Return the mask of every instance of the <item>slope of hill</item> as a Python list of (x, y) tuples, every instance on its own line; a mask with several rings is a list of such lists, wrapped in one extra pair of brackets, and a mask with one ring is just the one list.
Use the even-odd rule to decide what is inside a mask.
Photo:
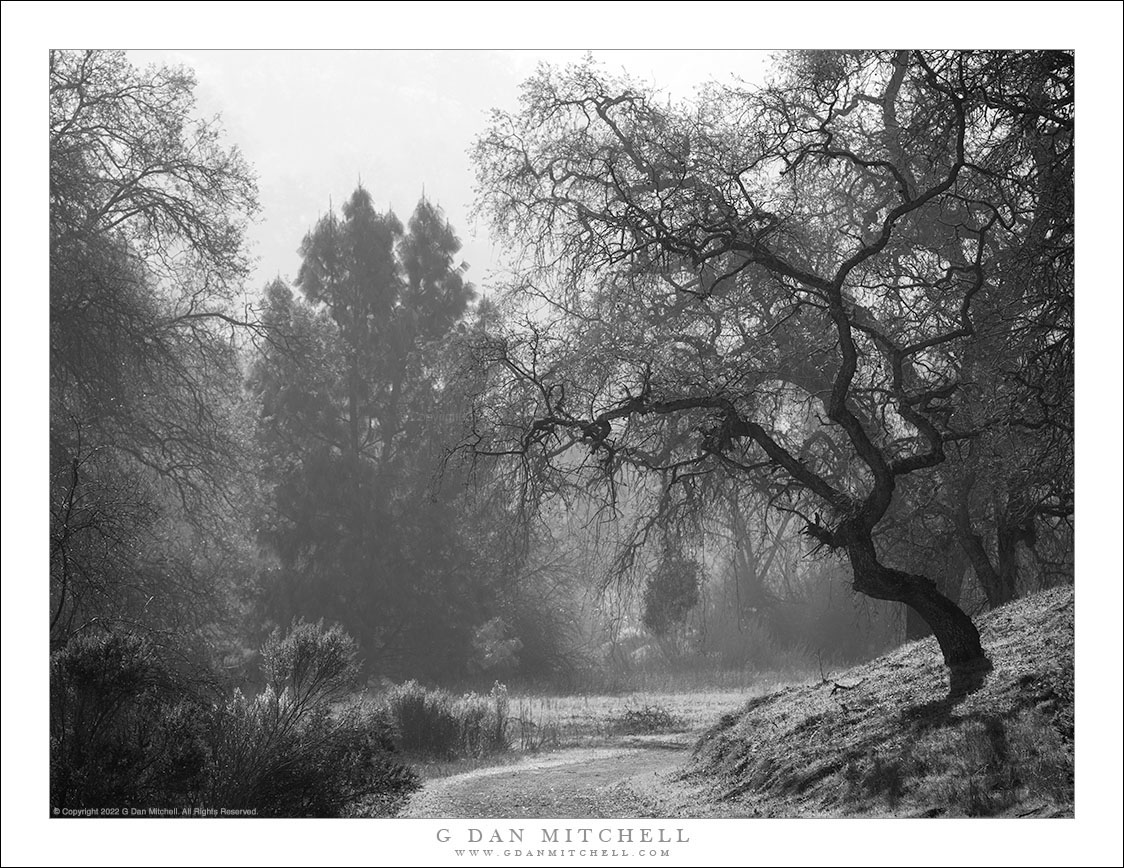
[(740, 711), (724, 716), (697, 744), (686, 780), (705, 787), (712, 808), (746, 816), (1010, 816), (1061, 817), (1073, 815), (1074, 665), (1073, 588), (1055, 588), (1004, 606), (978, 620), (984, 645), (995, 667), (978, 690), (958, 698), (949, 698), (948, 679), (935, 639), (912, 642), (885, 656), (815, 684), (790, 687), (750, 701)]

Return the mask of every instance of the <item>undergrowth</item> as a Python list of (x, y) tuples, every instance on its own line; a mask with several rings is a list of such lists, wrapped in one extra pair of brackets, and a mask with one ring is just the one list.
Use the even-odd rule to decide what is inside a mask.
[(649, 734), (674, 731), (681, 726), (680, 721), (664, 707), (652, 705), (647, 705), (641, 708), (626, 709), (620, 717), (613, 721), (613, 725), (616, 730), (624, 734)]
[(458, 696), (444, 690), (428, 688), (415, 681), (410, 681), (391, 689), (386, 698), (385, 709), (393, 725), (396, 744), (402, 751), (421, 757), (448, 759), (467, 757), (480, 757), (509, 750), (510, 710), (507, 688), (497, 681), (488, 694), (469, 693)]
[(265, 817), (325, 817), (391, 814), (418, 785), (417, 775), (395, 755), (390, 720), (349, 699), (357, 666), (354, 642), (341, 629), (296, 621), (287, 633), (276, 632), (261, 650), (265, 688), (255, 695), (224, 694), (207, 681), (188, 677), (171, 665), (154, 642), (134, 633), (110, 632), (77, 637), (51, 656), (51, 810), (112, 807), (121, 810), (171, 804), (193, 816), (212, 810), (239, 811)]

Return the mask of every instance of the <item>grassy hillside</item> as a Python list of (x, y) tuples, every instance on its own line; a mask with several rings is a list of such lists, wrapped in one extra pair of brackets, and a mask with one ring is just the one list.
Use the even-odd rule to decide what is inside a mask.
[(1057, 588), (1015, 602), (979, 619), (984, 646), (995, 666), (980, 689), (963, 698), (948, 698), (948, 678), (935, 639), (910, 643), (877, 660), (841, 673), (830, 673), (822, 683), (790, 687), (750, 701), (741, 710), (724, 716), (698, 743), (688, 778), (704, 784), (714, 807), (749, 816), (1073, 816), (1073, 695), (1074, 673), (1073, 589)]

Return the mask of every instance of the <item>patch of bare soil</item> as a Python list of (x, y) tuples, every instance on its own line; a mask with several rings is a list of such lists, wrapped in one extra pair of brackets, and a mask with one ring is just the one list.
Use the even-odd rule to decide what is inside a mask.
[(619, 818), (678, 816), (685, 809), (688, 795), (678, 777), (688, 757), (689, 742), (685, 737), (673, 738), (631, 738), (616, 748), (568, 749), (505, 766), (486, 768), (428, 782), (400, 816), (407, 818)]

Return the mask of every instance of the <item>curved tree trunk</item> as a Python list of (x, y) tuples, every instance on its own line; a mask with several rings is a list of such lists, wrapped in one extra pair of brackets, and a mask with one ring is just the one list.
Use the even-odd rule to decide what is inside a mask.
[(926, 621), (913, 608), (906, 606), (904, 610), (905, 614), (905, 628), (904, 632), (906, 641), (910, 641), (924, 638), (932, 635), (932, 631)]
[[(962, 590), (964, 569), (968, 566), (965, 554), (954, 534), (949, 534), (944, 540), (940, 548), (941, 557), (936, 561), (939, 565), (941, 575), (935, 580), (937, 589), (953, 603), (959, 605)], [(910, 640), (924, 638), (933, 634), (928, 624), (914, 608), (905, 606), (905, 639)]]
[(905, 603), (913, 609), (928, 625), (937, 639), (945, 661), (951, 672), (952, 692), (960, 692), (970, 688), (970, 674), (990, 670), (990, 663), (983, 650), (978, 630), (968, 615), (940, 591), (931, 579), (885, 566), (879, 561), (869, 534), (859, 533), (848, 540), (845, 547), (853, 570), (853, 587), (859, 592), (875, 598)]

